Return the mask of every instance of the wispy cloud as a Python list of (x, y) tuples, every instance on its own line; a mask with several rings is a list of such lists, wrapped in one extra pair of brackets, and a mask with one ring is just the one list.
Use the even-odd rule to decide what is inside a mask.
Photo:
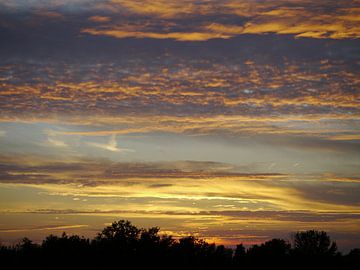
[(57, 147), (68, 147), (68, 145), (64, 142), (60, 140), (59, 140), (49, 137), (47, 141), (50, 145)]
[(45, 231), (60, 230), (64, 230), (71, 229), (88, 227), (88, 225), (50, 225), (48, 226), (38, 226), (27, 228), (0, 228), (0, 233), (12, 233), (23, 232), (40, 231), (47, 230)]
[(117, 141), (116, 136), (114, 133), (110, 138), (108, 142), (108, 143), (105, 144), (93, 142), (87, 142), (87, 144), (93, 147), (96, 147), (105, 150), (113, 152), (134, 152), (134, 149), (120, 148), (117, 146)]
[(141, 214), (147, 216), (157, 215), (172, 216), (184, 216), (188, 217), (195, 216), (200, 216), (204, 217), (209, 216), (221, 216), (228, 217), (234, 220), (268, 220), (310, 222), (322, 222), (327, 221), (331, 222), (345, 220), (352, 220), (356, 222), (360, 222), (360, 213), (342, 212), (322, 212), (305, 210), (295, 211), (274, 211), (270, 210), (264, 211), (241, 211), (237, 210), (209, 211), (165, 211), (127, 210), (90, 210), (60, 209), (37, 209), (33, 210), (30, 210), (26, 212), (16, 212), (19, 213), (48, 214), (65, 215), (69, 214), (78, 215), (82, 215), (86, 214), (89, 215), (135, 214)]
[[(314, 174), (314, 175), (294, 174), (242, 172), (234, 165), (221, 163), (188, 161), (174, 162), (142, 163), (117, 163), (101, 160), (76, 159), (68, 162), (51, 162), (47, 159), (33, 156), (30, 160), (2, 157), (0, 181), (3, 185), (38, 187), (45, 194), (55, 196), (69, 196), (75, 198), (119, 198), (138, 199), (152, 198), (152, 200), (175, 200), (174, 202), (194, 201), (221, 202), (232, 202), (241, 207), (257, 210), (263, 209), (272, 210), (277, 209), (290, 210), (307, 209), (311, 206), (314, 211), (359, 211), (357, 194), (358, 190), (357, 180), (358, 176), (340, 175), (333, 174), (329, 175)], [(200, 210), (204, 208), (195, 205), (195, 209)], [(174, 207), (185, 208), (175, 203)], [(209, 210), (206, 203), (204, 209)], [(151, 204), (151, 209), (155, 207)]]

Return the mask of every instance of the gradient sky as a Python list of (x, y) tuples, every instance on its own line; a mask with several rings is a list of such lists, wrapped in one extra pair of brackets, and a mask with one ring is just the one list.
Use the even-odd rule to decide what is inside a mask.
[(238, 243), (253, 244), (277, 237), (290, 238), (293, 231), (311, 229), (326, 229), (344, 251), (360, 245), (360, 0), (317, 1), (299, 0), (286, 1), (228, 0), (11, 0), (0, 0), (0, 242), (12, 244), (25, 235), (39, 242), (46, 235), (64, 231), (91, 237), (108, 223), (120, 219), (128, 219), (139, 226), (161, 226), (162, 232), (180, 236), (192, 234), (220, 244), (233, 245)]

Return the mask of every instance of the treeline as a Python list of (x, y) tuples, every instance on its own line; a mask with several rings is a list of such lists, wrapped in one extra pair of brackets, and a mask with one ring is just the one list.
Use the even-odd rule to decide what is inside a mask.
[(360, 249), (353, 249), (347, 254), (341, 254), (326, 232), (311, 230), (294, 234), (292, 243), (282, 239), (272, 239), (260, 245), (254, 245), (247, 249), (240, 243), (235, 250), (219, 245), (212, 244), (192, 236), (176, 239), (168, 235), (159, 235), (159, 228), (139, 229), (128, 221), (120, 220), (105, 228), (92, 240), (75, 235), (69, 236), (64, 233), (60, 236), (50, 235), (40, 244), (36, 244), (25, 237), (19, 244), (12, 246), (0, 246), (0, 267), (5, 266), (9, 269), (22, 269), (31, 267), (31, 269), (104, 269), (108, 268), (115, 269), (180, 269), (252, 269), (256, 268), (279, 269), (302, 269), (306, 267), (322, 269), (360, 269)]

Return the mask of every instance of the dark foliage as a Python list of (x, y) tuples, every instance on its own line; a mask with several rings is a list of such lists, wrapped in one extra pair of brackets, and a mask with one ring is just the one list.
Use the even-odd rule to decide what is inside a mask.
[(283, 239), (273, 239), (259, 245), (254, 245), (247, 249), (240, 243), (234, 251), (221, 245), (210, 244), (203, 240), (191, 236), (178, 239), (165, 235), (159, 235), (159, 228), (139, 229), (128, 221), (120, 220), (105, 228), (92, 240), (75, 235), (69, 236), (64, 233), (60, 236), (49, 235), (41, 244), (36, 244), (25, 237), (19, 244), (11, 247), (0, 246), (0, 264), (3, 269), (90, 269), (191, 269), (258, 269), (262, 268), (273, 269), (302, 269), (306, 268), (333, 269), (357, 269), (360, 264), (360, 249), (355, 249), (346, 255), (339, 254), (336, 243), (331, 241), (326, 232), (313, 230), (295, 233), (292, 245)]

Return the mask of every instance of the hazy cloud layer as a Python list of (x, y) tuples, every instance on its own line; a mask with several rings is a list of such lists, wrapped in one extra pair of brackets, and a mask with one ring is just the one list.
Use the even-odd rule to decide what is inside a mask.
[(0, 179), (1, 183), (7, 185), (28, 185), (45, 190), (47, 194), (58, 196), (89, 197), (105, 197), (152, 198), (183, 200), (219, 200), (223, 202), (230, 201), (243, 203), (243, 207), (267, 208), (304, 210), (311, 204), (314, 210), (323, 211), (339, 210), (358, 211), (360, 204), (357, 195), (359, 191), (359, 181), (356, 177), (337, 175), (288, 175), (280, 173), (266, 173), (242, 172), (234, 165), (222, 163), (188, 161), (153, 163), (128, 163), (111, 162), (107, 160), (84, 160), (74, 159), (65, 161), (52, 161), (47, 157), (24, 156), (14, 157), (3, 156), (1, 160), (1, 172)]

